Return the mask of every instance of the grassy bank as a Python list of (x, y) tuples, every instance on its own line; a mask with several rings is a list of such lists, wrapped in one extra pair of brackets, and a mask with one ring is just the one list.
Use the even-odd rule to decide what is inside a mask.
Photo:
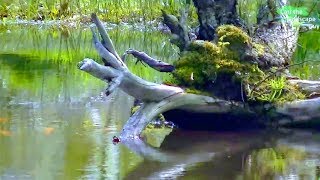
[(100, 14), (102, 20), (110, 22), (137, 22), (154, 20), (160, 16), (161, 9), (165, 9), (170, 12), (175, 13), (185, 4), (186, 0), (23, 0), (25, 1), (17, 0), (0, 0), (0, 19), (13, 19), (36, 20), (61, 20), (68, 19), (84, 21), (88, 21), (88, 15), (93, 12), (96, 12)]

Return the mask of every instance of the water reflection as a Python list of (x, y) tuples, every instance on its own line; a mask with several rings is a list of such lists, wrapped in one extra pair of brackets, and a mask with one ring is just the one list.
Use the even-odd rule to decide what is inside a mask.
[[(155, 149), (138, 140), (123, 143), (136, 154), (142, 155), (145, 159), (136, 169), (128, 174), (124, 179), (136, 179), (140, 178), (153, 179), (162, 179), (183, 177), (183, 179), (192, 179), (196, 177), (198, 179), (319, 179), (319, 173), (320, 151), (315, 151), (309, 150), (309, 146), (319, 147), (318, 139), (320, 134), (316, 133), (299, 131), (291, 131), (261, 132), (252, 132), (222, 133), (176, 132), (168, 136), (160, 149)], [(308, 139), (308, 144), (303, 140)]]

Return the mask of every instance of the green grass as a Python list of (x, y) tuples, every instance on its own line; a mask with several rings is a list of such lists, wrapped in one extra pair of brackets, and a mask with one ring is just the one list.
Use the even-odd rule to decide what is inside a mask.
[(4, 18), (14, 19), (39, 20), (60, 20), (73, 18), (74, 19), (84, 21), (88, 21), (88, 15), (93, 12), (100, 14), (100, 18), (105, 21), (112, 22), (131, 22), (148, 21), (153, 20), (159, 17), (161, 13), (160, 9), (165, 9), (172, 13), (177, 13), (179, 9), (185, 5), (186, 1), (184, 0), (78, 0), (23, 0), (25, 1), (17, 0), (1, 0), (0, 5), (0, 20)]

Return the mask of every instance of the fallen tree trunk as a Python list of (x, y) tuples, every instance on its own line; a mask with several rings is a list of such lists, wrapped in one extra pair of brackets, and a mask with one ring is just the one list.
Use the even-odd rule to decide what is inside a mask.
[[(209, 112), (213, 112), (222, 113), (231, 111), (233, 107), (240, 106), (240, 104), (234, 104), (228, 101), (217, 99), (207, 96), (185, 93), (183, 89), (176, 87), (152, 83), (144, 80), (134, 75), (127, 69), (121, 71), (101, 65), (90, 59), (85, 59), (78, 64), (79, 69), (88, 73), (102, 80), (107, 80), (112, 79), (107, 90), (109, 95), (117, 87), (128, 94), (141, 101), (144, 102), (143, 106), (135, 113), (130, 118), (124, 128), (122, 133), (122, 137), (131, 137), (139, 135), (149, 122), (162, 113), (168, 110), (176, 108), (189, 109), (190, 107), (198, 107), (200, 112), (207, 108)], [(197, 110), (197, 108), (193, 108), (193, 110)]]
[[(103, 59), (106, 66), (101, 65), (90, 59), (85, 59), (78, 64), (79, 69), (109, 83), (106, 93), (108, 95), (118, 88), (135, 98), (143, 103), (139, 110), (132, 115), (124, 127), (120, 137), (124, 139), (133, 138), (137, 138), (148, 124), (152, 120), (162, 113), (175, 109), (191, 112), (215, 115), (221, 115), (226, 118), (231, 114), (235, 114), (241, 116), (255, 117), (259, 122), (265, 126), (286, 126), (300, 122), (307, 122), (308, 120), (320, 117), (320, 113), (316, 110), (320, 108), (320, 99), (302, 100), (291, 102), (287, 102), (279, 105), (261, 104), (255, 106), (251, 106), (246, 102), (246, 98), (242, 96), (240, 100), (233, 100), (229, 98), (222, 99), (214, 95), (202, 95), (187, 93), (183, 88), (154, 83), (146, 81), (131, 73), (116, 51), (106, 31), (95, 14), (93, 14), (92, 18), (97, 27), (102, 39), (101, 44), (92, 27), (94, 44), (98, 52)], [(293, 53), (297, 38), (297, 33), (291, 26), (287, 26), (286, 30), (281, 29), (282, 24), (276, 24), (269, 32), (265, 27), (261, 27), (256, 34), (256, 39), (252, 42), (247, 41), (234, 46), (224, 42), (227, 36), (219, 38), (222, 45), (217, 48), (213, 45), (209, 44), (213, 48), (217, 49), (226, 47), (239, 55), (240, 62), (257, 64), (261, 68), (267, 70), (273, 67), (284, 67), (288, 62), (289, 58)], [(188, 51), (191, 46), (198, 48), (196, 43), (196, 47), (187, 36), (188, 33), (184, 23), (185, 17), (181, 17), (180, 21), (164, 13), (165, 19), (171, 19), (168, 25), (175, 36), (175, 42), (179, 47), (181, 51)], [(165, 65), (170, 71), (174, 66), (156, 60), (141, 52), (133, 51), (129, 51), (128, 54), (132, 54), (154, 67)], [(320, 88), (317, 86), (320, 82), (315, 82), (297, 81), (291, 80), (290, 82), (300, 87), (308, 93), (318, 92)], [(230, 86), (232, 91), (237, 91), (242, 94), (251, 87), (244, 87), (242, 79), (239, 86)], [(275, 40), (271, 47), (264, 47), (263, 52), (259, 52), (259, 47), (253, 43), (263, 42), (269, 46), (273, 38)], [(281, 40), (276, 40), (277, 36), (282, 37), (289, 32), (290, 36), (290, 41), (285, 43)], [(233, 78), (220, 78), (216, 78), (217, 82), (226, 83), (235, 83), (225, 81)], [(264, 35), (268, 34), (271, 35), (273, 31), (272, 39), (268, 41)], [(277, 47), (286, 47), (286, 49), (276, 52)], [(212, 121), (210, 126), (214, 126), (215, 116), (211, 116)], [(202, 25), (210, 26), (209, 22), (203, 20)], [(229, 10), (225, 12), (234, 11), (230, 6), (226, 6)], [(220, 89), (222, 91), (229, 91), (226, 88)], [(265, 116), (262, 121), (257, 118)], [(193, 71), (190, 78), (193, 82)], [(228, 16), (230, 19), (235, 18), (235, 16)], [(246, 39), (247, 35), (240, 34)], [(200, 14), (201, 10), (199, 5), (198, 10)], [(207, 10), (201, 13), (209, 13)], [(237, 31), (239, 30), (231, 28), (231, 30)], [(221, 18), (220, 23), (224, 22)], [(204, 18), (203, 15), (198, 18)], [(208, 33), (206, 36), (211, 37)], [(237, 75), (236, 71), (233, 75)], [(234, 123), (230, 121), (227, 123)]]

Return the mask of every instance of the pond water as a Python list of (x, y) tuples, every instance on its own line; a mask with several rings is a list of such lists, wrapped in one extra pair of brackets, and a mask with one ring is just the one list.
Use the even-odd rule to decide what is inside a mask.
[[(103, 95), (104, 83), (78, 70), (76, 64), (85, 57), (99, 60), (91, 42), (91, 34), (88, 28), (76, 28), (72, 29), (36, 26), (0, 26), (0, 179), (148, 179), (320, 179), (320, 133), (310, 130), (302, 131), (284, 130), (276, 132), (259, 131), (241, 132), (197, 132), (178, 130), (167, 136), (159, 148), (155, 148), (138, 140), (115, 145), (111, 142), (113, 136), (118, 135), (130, 114), (130, 110), (134, 100), (119, 90), (107, 98)], [(123, 52), (130, 47), (144, 51), (159, 59), (170, 63), (178, 57), (177, 49), (169, 43), (168, 37), (158, 32), (130, 26), (110, 29), (110, 33), (119, 52)], [(300, 40), (300, 46), (294, 60), (319, 59), (319, 46), (306, 39), (320, 40), (319, 32), (314, 32)], [(128, 63), (131, 70), (136, 74), (151, 81), (160, 82), (168, 76), (135, 63), (134, 59), (129, 58)], [(305, 66), (309, 68), (292, 69), (296, 74), (311, 79), (319, 79), (318, 73), (309, 70), (318, 68), (314, 62)], [(162, 140), (151, 136), (148, 142), (159, 145)], [(161, 132), (152, 132), (152, 134), (160, 137)]]

